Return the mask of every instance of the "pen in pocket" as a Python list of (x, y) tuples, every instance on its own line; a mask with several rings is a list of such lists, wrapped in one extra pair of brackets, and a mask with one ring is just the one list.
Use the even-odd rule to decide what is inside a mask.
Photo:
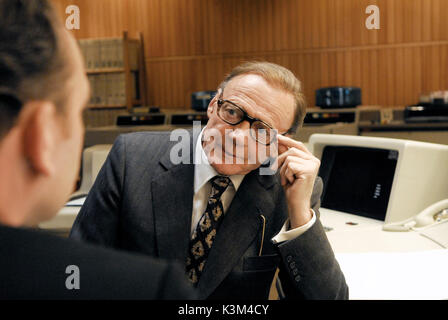
[(260, 216), (262, 224), (262, 229), (261, 242), (260, 246), (259, 253), (258, 255), (261, 256), (263, 248), (264, 240), (265, 231), (266, 223), (266, 219), (264, 215), (260, 214)]

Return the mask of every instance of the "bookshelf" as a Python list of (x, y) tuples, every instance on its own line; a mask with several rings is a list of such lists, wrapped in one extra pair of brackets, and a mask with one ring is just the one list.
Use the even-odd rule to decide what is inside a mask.
[(134, 106), (147, 105), (145, 64), (144, 59), (143, 35), (140, 31), (137, 38), (130, 38), (127, 31), (123, 31), (122, 37), (110, 38), (96, 38), (82, 39), (78, 40), (83, 55), (85, 60), (86, 72), (90, 83), (92, 94), (88, 105), (89, 109), (125, 109), (131, 114)]

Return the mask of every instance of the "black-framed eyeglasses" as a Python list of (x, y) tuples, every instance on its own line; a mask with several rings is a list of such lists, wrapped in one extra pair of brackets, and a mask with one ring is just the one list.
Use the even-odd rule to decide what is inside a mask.
[[(249, 116), (245, 110), (233, 102), (222, 98), (222, 92), (217, 102), (218, 106), (218, 115), (220, 119), (227, 123), (231, 125), (238, 125), (244, 121), (248, 121), (250, 125), (250, 133), (251, 137), (261, 144), (266, 145), (270, 145), (276, 138), (278, 131), (271, 126), (265, 122), (259, 119)], [(289, 133), (289, 129), (286, 133), (279, 133), (282, 135)]]

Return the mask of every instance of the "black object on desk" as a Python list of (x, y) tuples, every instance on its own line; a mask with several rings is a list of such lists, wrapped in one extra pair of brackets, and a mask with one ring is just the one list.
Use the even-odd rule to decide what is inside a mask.
[(206, 113), (184, 113), (180, 114), (172, 114), (170, 124), (173, 125), (193, 125), (194, 120), (195, 121), (200, 121), (201, 125), (205, 125), (208, 121), (208, 117)]
[(197, 111), (206, 111), (211, 100), (212, 100), (216, 93), (216, 91), (198, 91), (200, 92), (196, 92), (192, 93), (191, 100), (191, 108)]
[(404, 121), (408, 123), (436, 122), (448, 122), (448, 104), (439, 103), (435, 104), (422, 103), (422, 104), (410, 106), (407, 106), (404, 111)]
[(116, 122), (117, 126), (134, 126), (157, 125), (161, 125), (165, 124), (165, 114), (161, 113), (145, 113), (147, 114), (142, 114), (122, 115), (118, 116)]
[(327, 87), (316, 90), (316, 106), (323, 108), (353, 108), (357, 106), (362, 104), (361, 97), (361, 89), (357, 87)]
[(355, 112), (342, 112), (335, 110), (331, 111), (308, 111), (304, 119), (304, 124), (325, 124), (346, 123), (354, 123), (356, 116)]

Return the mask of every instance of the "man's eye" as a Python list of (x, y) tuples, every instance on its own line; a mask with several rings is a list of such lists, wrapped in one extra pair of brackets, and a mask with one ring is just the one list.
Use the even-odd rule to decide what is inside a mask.
[(234, 117), (238, 116), (238, 111), (236, 109), (229, 106), (226, 106), (225, 111), (228, 116)]

